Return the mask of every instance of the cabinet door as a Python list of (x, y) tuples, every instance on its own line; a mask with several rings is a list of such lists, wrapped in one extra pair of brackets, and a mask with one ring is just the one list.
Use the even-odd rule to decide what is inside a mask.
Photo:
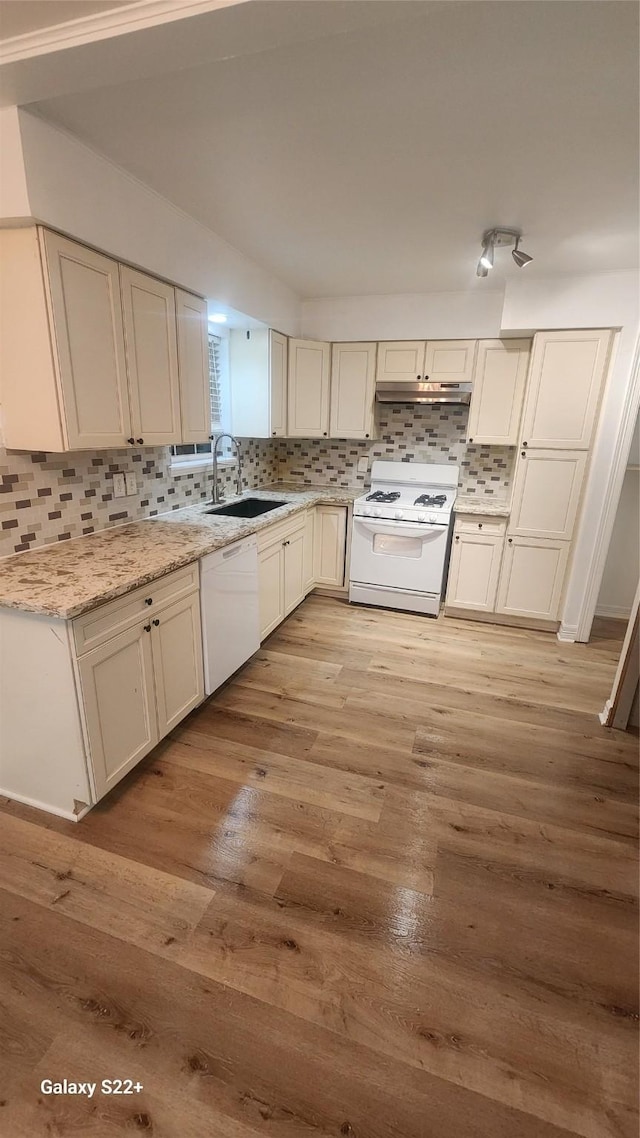
[(283, 576), (283, 545), (281, 539), (273, 544), (259, 551), (258, 557), (259, 567), (259, 597), (260, 635), (262, 640), (280, 624), (284, 617)]
[(80, 659), (78, 663), (91, 761), (93, 766), (97, 797), (102, 797), (155, 746), (159, 738), (156, 711), (152, 652), (149, 620), (146, 626), (141, 623), (109, 640)]
[(270, 403), (270, 432), (272, 436), (279, 437), (285, 436), (287, 431), (287, 337), (271, 329), (269, 336)]
[(175, 289), (177, 328), (178, 360), (181, 427), (180, 436), (183, 443), (207, 442), (211, 434), (211, 407), (207, 305), (206, 301), (185, 291)]
[(468, 608), (478, 611), (491, 612), (495, 611), (495, 607), (503, 545), (503, 538), (479, 533), (455, 533), (453, 541), (447, 593), (447, 605)]
[(424, 371), (425, 341), (399, 341), (397, 342), (382, 342), (378, 343), (376, 377), (377, 381), (407, 383), (422, 379)]
[(175, 293), (172, 286), (125, 266), (121, 266), (121, 278), (127, 365), (131, 406), (132, 434), (138, 442), (148, 445), (159, 445), (180, 442), (180, 398), (179, 393)]
[(199, 592), (188, 597), (161, 611), (158, 616), (151, 619), (152, 628), (151, 637), (156, 693), (159, 737), (163, 738), (194, 708), (202, 702), (204, 695), (202, 641)]
[(42, 231), (48, 274), (48, 299), (57, 352), (67, 447), (71, 450), (124, 446), (131, 433), (118, 263), (52, 232)]
[(286, 538), (283, 547), (283, 578), (284, 600), (284, 616), (288, 615), (304, 598), (305, 594), (304, 583), (305, 561), (305, 527), (303, 526)]
[(305, 596), (313, 587), (315, 582), (314, 577), (314, 542), (315, 520), (316, 513), (315, 509), (309, 509), (306, 514), (305, 523), (304, 552), (304, 566), (303, 581)]
[(368, 439), (374, 436), (374, 410), (376, 343), (337, 343), (332, 345), (331, 374), (331, 400), (330, 429), (332, 438), (357, 439)]
[(477, 343), (473, 340), (464, 340), (446, 341), (427, 341), (426, 348), (424, 370), (426, 378), (433, 382), (470, 382), (473, 377)]
[(517, 445), (524, 395), (530, 344), (525, 340), (484, 340), (479, 342), (475, 368), (468, 426), (469, 443), (511, 446)]
[(317, 506), (316, 511), (314, 543), (315, 581), (317, 585), (332, 587), (342, 587), (344, 583), (345, 564), (346, 528), (347, 511), (345, 507), (327, 506)]
[(561, 541), (550, 541), (532, 538), (509, 537), (505, 546), (498, 591), (497, 612), (510, 615), (552, 620), (558, 619), (560, 604), (569, 555), (570, 543)]
[(586, 465), (587, 455), (582, 451), (565, 452), (550, 450), (522, 450), (517, 460), (511, 518), (509, 531), (512, 535), (553, 538), (568, 541), (573, 533), (579, 504)]
[(289, 345), (288, 435), (292, 437), (327, 437), (329, 432), (329, 393), (330, 347), (329, 343), (291, 339)]
[(534, 337), (530, 374), (521, 435), (525, 445), (532, 447), (589, 450), (609, 356), (611, 334), (609, 330), (542, 332)]

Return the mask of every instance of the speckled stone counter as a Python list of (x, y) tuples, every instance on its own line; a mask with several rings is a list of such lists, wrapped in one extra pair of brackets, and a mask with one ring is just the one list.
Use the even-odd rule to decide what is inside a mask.
[(117, 527), (89, 536), (0, 559), (0, 606), (69, 619), (136, 588), (264, 528), (317, 504), (350, 505), (362, 491), (320, 487), (300, 488), (285, 484), (274, 484), (264, 489), (244, 492), (243, 498), (284, 499), (286, 504), (257, 518), (245, 519), (210, 515), (211, 503), (202, 503), (153, 518)]
[(510, 503), (503, 500), (495, 500), (491, 498), (463, 495), (456, 498), (454, 509), (455, 514), (469, 514), (508, 518), (510, 514)]

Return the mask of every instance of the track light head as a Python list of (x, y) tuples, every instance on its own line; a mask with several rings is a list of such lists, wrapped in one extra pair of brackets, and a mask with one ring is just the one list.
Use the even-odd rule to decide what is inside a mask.
[(496, 227), (490, 230), (485, 231), (482, 238), (482, 250), (476, 271), (478, 277), (486, 277), (494, 264), (494, 253), (496, 248), (514, 246), (512, 250), (512, 256), (517, 266), (522, 268), (529, 264), (533, 259), (530, 255), (519, 249), (519, 244), (521, 237), (521, 231), (509, 228)]
[(489, 271), (483, 263), (481, 259), (477, 266), (476, 275), (479, 277), (486, 277)]
[(533, 258), (525, 252), (519, 249), (519, 238), (516, 238), (515, 247), (512, 251), (512, 257), (517, 266), (521, 269), (532, 262)]
[(493, 268), (494, 260), (494, 248), (493, 243), (486, 243), (483, 249), (479, 262), (487, 271)]

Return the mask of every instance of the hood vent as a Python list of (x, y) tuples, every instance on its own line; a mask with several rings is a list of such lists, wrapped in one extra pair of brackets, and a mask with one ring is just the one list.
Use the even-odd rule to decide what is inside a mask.
[(377, 402), (400, 404), (406, 403), (425, 404), (470, 404), (472, 386), (470, 382), (423, 381), (403, 382), (386, 382), (377, 382), (376, 389), (376, 398)]

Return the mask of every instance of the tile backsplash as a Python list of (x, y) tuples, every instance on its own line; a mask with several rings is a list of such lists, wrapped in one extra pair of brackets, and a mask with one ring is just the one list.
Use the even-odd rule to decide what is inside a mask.
[[(62, 541), (201, 501), (211, 495), (211, 472), (172, 473), (169, 447), (52, 454), (0, 451), (0, 556), (58, 541)], [(448, 463), (460, 465), (459, 492), (503, 498), (509, 497), (515, 449), (466, 444), (468, 407), (422, 408), (409, 405), (389, 405), (380, 413), (379, 438), (372, 443), (363, 441), (285, 440), (242, 440), (244, 489), (279, 480), (303, 485), (322, 484), (353, 488), (368, 486), (370, 474), (357, 470), (359, 458)], [(116, 499), (113, 494), (113, 475), (118, 472), (135, 473), (137, 494)], [(235, 467), (221, 467), (221, 481), (231, 494), (235, 491)]]

